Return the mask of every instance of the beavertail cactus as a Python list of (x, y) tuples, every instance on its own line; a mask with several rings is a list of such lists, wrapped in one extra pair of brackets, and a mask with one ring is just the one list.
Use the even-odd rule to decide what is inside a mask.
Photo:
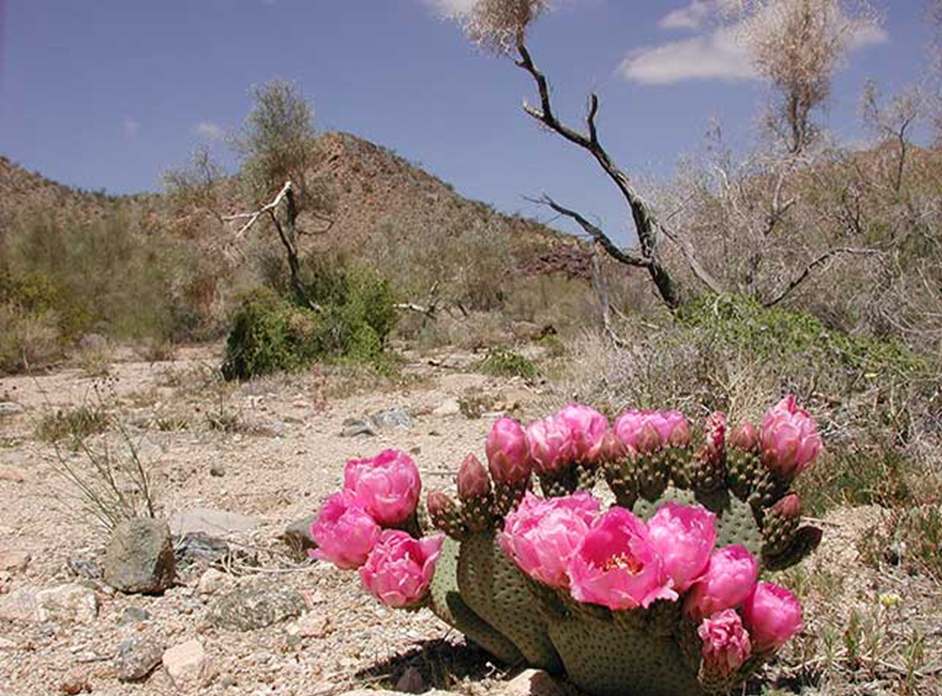
[[(795, 478), (812, 465), (821, 445), (811, 417), (789, 396), (767, 411), (759, 428), (746, 421), (731, 427), (722, 413), (713, 413), (694, 434), (686, 417), (677, 411), (626, 411), (613, 424), (592, 408), (575, 404), (526, 427), (507, 417), (495, 422), (486, 441), (487, 467), (471, 453), (458, 468), (457, 497), (438, 491), (428, 495), (425, 515), (415, 513), (421, 484), (415, 463), (395, 450), (347, 464), (344, 492), (329, 497), (313, 527), (320, 557), (346, 569), (358, 568), (364, 587), (386, 605), (408, 609), (426, 607), (502, 661), (564, 672), (576, 685), (593, 696), (714, 696), (734, 691), (803, 627), (801, 605), (787, 589), (757, 580), (762, 570), (792, 566), (815, 548), (822, 532), (801, 524), (801, 501), (790, 489)], [(606, 510), (593, 492), (602, 473), (617, 503)], [(433, 534), (419, 523), (425, 519), (444, 534)], [(532, 476), (538, 479), (543, 498), (534, 494)]]

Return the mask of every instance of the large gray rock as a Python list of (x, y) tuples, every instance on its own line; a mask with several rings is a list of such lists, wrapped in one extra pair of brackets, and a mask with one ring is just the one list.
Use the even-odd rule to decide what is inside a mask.
[(126, 593), (160, 593), (172, 585), (175, 578), (175, 557), (169, 527), (166, 522), (148, 518), (134, 518), (118, 525), (114, 530), (107, 546), (103, 572), (105, 582), (116, 589)]
[(275, 585), (270, 582), (256, 580), (239, 584), (217, 598), (210, 607), (209, 619), (211, 624), (218, 628), (245, 631), (257, 630), (300, 616), (306, 607), (304, 599), (294, 587)]
[(217, 536), (251, 531), (257, 527), (260, 522), (257, 518), (224, 511), (198, 508), (174, 515), (169, 519), (170, 529), (174, 536), (182, 536), (194, 533), (200, 533)]
[(160, 665), (166, 647), (164, 643), (156, 638), (136, 635), (131, 637), (119, 644), (114, 662), (115, 672), (119, 681), (126, 682), (135, 682), (144, 680)]
[(317, 514), (311, 514), (288, 525), (281, 537), (289, 547), (292, 553), (299, 561), (308, 558), (308, 551), (318, 548), (318, 545), (311, 533), (311, 526), (317, 518)]

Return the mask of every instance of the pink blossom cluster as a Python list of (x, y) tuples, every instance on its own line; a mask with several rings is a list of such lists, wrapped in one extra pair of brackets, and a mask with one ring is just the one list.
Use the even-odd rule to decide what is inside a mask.
[(518, 508), (507, 517), (499, 542), (508, 557), (527, 575), (539, 582), (566, 593), (579, 602), (598, 604), (616, 611), (650, 607), (655, 601), (681, 602), (685, 616), (699, 624), (704, 658), (711, 668), (726, 673), (736, 670), (751, 654), (775, 651), (802, 628), (800, 604), (786, 589), (758, 581), (758, 562), (744, 546), (734, 545), (716, 549), (715, 515), (702, 507), (669, 503), (662, 505), (647, 523), (625, 508), (615, 506), (601, 513), (599, 501), (586, 492), (545, 500), (528, 493)]
[(315, 558), (326, 560), (345, 570), (358, 569), (364, 586), (383, 604), (399, 608), (415, 605), (426, 595), (444, 539), (443, 534), (418, 540), (396, 527), (405, 525), (415, 514), (421, 490), (421, 481), (417, 467), (409, 456), (397, 450), (385, 450), (374, 458), (348, 461), (344, 471), (344, 489), (327, 498), (310, 530), (319, 547), (310, 554)]

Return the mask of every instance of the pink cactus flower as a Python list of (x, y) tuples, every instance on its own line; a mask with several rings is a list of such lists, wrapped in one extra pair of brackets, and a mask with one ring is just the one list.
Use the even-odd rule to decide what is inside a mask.
[(760, 442), (763, 461), (770, 469), (786, 480), (790, 480), (812, 465), (818, 453), (821, 443), (815, 429), (815, 424), (808, 412), (798, 407), (794, 396), (789, 395), (769, 410), (764, 417), (760, 431)]
[(421, 480), (417, 467), (411, 458), (403, 452), (390, 449), (382, 452), (373, 459), (351, 460), (346, 465), (344, 473), (344, 488), (354, 494), (358, 503), (382, 526), (395, 526), (403, 523), (413, 515), (416, 509), (421, 489)]
[(508, 485), (513, 485), (524, 481), (530, 476), (530, 465), (528, 444), (524, 430), (518, 422), (508, 417), (502, 417), (493, 424), (486, 441), (486, 452), (491, 476), (496, 483)]
[(311, 526), (311, 533), (318, 545), (317, 549), (309, 553), (312, 557), (334, 563), (338, 568), (347, 570), (357, 568), (363, 565), (379, 539), (381, 530), (376, 522), (356, 501), (354, 496), (350, 492), (342, 491), (329, 496), (323, 504), (315, 521)]
[(366, 562), (360, 569), (360, 576), (365, 588), (384, 605), (396, 608), (414, 606), (426, 596), (444, 540), (443, 534), (416, 540), (405, 532), (396, 530), (385, 530)]
[[(615, 433), (624, 445), (640, 452), (649, 451), (653, 448), (662, 447), (669, 445), (684, 446), (689, 443), (689, 426), (683, 414), (677, 411), (628, 410), (616, 419), (614, 427)], [(654, 434), (658, 435), (655, 442), (653, 438)]]
[(499, 535), (499, 543), (508, 557), (529, 576), (544, 584), (564, 590), (570, 588), (567, 567), (574, 552), (588, 531), (599, 512), (599, 501), (588, 493), (581, 492), (568, 496), (543, 500), (528, 492), (516, 510), (507, 515), (503, 532)]
[(569, 428), (572, 440), (574, 457), (577, 462), (591, 464), (598, 462), (602, 456), (603, 441), (609, 427), (607, 417), (590, 407), (576, 404), (569, 404), (556, 415), (555, 419), (565, 424)]
[(600, 604), (615, 610), (633, 609), (639, 606), (646, 608), (657, 599), (676, 600), (679, 595), (670, 588), (670, 580), (665, 573), (662, 561), (651, 541), (647, 526), (629, 511), (620, 507), (614, 507), (597, 519), (570, 560), (567, 571), (570, 581), (571, 594), (578, 601)]
[(759, 653), (775, 652), (803, 628), (802, 608), (796, 597), (786, 589), (775, 584), (759, 582), (753, 593), (743, 605), (743, 616), (752, 636), (754, 648)]
[(744, 422), (734, 429), (729, 439), (729, 445), (734, 448), (747, 452), (752, 452), (758, 447), (759, 441), (759, 436), (754, 426), (748, 422)]
[(750, 636), (744, 627), (740, 617), (735, 610), (729, 609), (717, 613), (704, 620), (698, 628), (698, 634), (702, 641), (702, 655), (704, 667), (709, 674), (724, 678), (735, 672), (745, 663), (752, 651)]
[(559, 471), (574, 461), (574, 451), (572, 434), (567, 424), (554, 418), (549, 418), (529, 424), (526, 430), (530, 459), (534, 469), (539, 475), (551, 474)]
[(666, 503), (660, 507), (647, 524), (651, 542), (662, 559), (665, 573), (673, 582), (673, 589), (679, 593), (683, 593), (702, 576), (706, 569), (717, 538), (715, 526), (715, 515), (699, 505), (687, 506), (674, 503)]
[(721, 611), (738, 607), (753, 593), (758, 576), (758, 563), (749, 551), (742, 545), (731, 545), (715, 551), (711, 556), (706, 570), (701, 578), (693, 584), (685, 599), (684, 612), (697, 621)]

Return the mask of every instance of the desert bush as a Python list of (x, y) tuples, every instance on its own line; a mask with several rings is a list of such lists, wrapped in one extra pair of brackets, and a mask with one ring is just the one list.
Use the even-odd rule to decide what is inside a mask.
[(33, 367), (46, 365), (62, 356), (63, 348), (59, 327), (59, 318), (52, 310), (31, 311), (16, 303), (0, 301), (0, 325), (4, 326), (0, 334), (0, 373), (17, 373), (27, 371)]
[(485, 374), (503, 377), (519, 377), (529, 380), (537, 378), (540, 372), (536, 365), (526, 357), (512, 350), (505, 348), (495, 348), (489, 354), (475, 365), (475, 369)]
[(297, 307), (278, 296), (274, 291), (267, 289), (257, 289), (244, 296), (234, 314), (231, 331), (227, 340), (225, 356), (222, 367), (222, 373), (226, 380), (244, 379), (279, 371), (294, 371), (302, 368), (314, 359), (316, 352), (313, 338), (319, 318), (313, 311)]
[(885, 563), (898, 564), (910, 572), (925, 574), (942, 581), (942, 508), (938, 502), (928, 504), (893, 508), (884, 523), (872, 529), (861, 541), (860, 550), (864, 561), (878, 567)]
[(73, 408), (61, 409), (46, 415), (39, 422), (36, 429), (36, 437), (44, 442), (55, 443), (68, 439), (75, 448), (89, 436), (103, 432), (109, 428), (110, 419), (105, 409), (100, 406), (89, 404), (84, 404)]

